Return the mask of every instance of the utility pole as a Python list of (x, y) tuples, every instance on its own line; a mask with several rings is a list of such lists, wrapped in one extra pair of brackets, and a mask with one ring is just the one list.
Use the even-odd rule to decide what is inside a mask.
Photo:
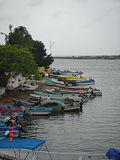
[(50, 54), (52, 54), (52, 47), (55, 42), (50, 40)]

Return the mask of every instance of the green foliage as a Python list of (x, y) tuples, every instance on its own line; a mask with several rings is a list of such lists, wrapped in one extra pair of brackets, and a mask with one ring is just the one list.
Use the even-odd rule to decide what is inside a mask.
[(3, 45), (5, 46), (0, 46), (0, 86), (5, 86), (9, 77), (10, 77), (11, 73), (15, 73), (17, 75), (21, 73), (23, 76), (27, 76), (32, 77), (30, 76), (35, 75), (37, 77), (39, 76), (37, 66), (35, 62), (31, 52), (27, 49), (23, 48), (18, 48), (14, 46), (8, 45)]
[(26, 28), (22, 26), (20, 26), (16, 28), (15, 27), (14, 31), (9, 33), (8, 38), (7, 44), (13, 45), (17, 45), (18, 47), (27, 48), (31, 48), (32, 47), (32, 43), (33, 41), (31, 36), (28, 32)]
[(45, 46), (41, 41), (33, 41), (32, 49), (31, 50), (33, 54), (33, 55), (35, 58), (36, 62), (39, 67), (44, 66), (45, 67), (49, 67), (52, 63), (54, 61), (52, 56), (50, 55), (52, 54), (47, 55), (46, 51)]
[(39, 67), (43, 66), (47, 68), (48, 67), (51, 65), (54, 60), (53, 59), (52, 55), (50, 54), (48, 55), (46, 51), (45, 46), (41, 41), (34, 41), (29, 33), (25, 27), (21, 26), (20, 26), (16, 28), (12, 31), (12, 29), (10, 29), (10, 33), (7, 35), (6, 44), (15, 45), (20, 48), (28, 48), (32, 53), (35, 59), (36, 63)]

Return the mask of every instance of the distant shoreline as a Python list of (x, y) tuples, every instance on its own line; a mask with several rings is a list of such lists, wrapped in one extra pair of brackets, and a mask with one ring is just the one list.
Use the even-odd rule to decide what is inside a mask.
[(109, 56), (53, 56), (54, 59), (87, 59), (85, 60), (93, 59), (97, 59), (110, 60), (120, 60), (120, 55), (113, 55)]

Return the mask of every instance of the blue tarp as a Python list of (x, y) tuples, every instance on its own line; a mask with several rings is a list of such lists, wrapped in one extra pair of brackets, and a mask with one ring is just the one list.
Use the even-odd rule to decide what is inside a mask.
[(13, 139), (10, 143), (9, 138), (5, 138), (1, 140), (0, 141), (0, 148), (7, 148), (5, 149), (10, 148), (14, 148), (15, 150), (15, 148), (19, 149), (17, 148), (22, 149), (26, 149), (33, 150), (40, 146), (41, 145), (45, 143), (45, 140), (36, 139), (32, 138), (13, 138)]
[(118, 150), (114, 148), (110, 148), (106, 154), (106, 155), (109, 159), (110, 160), (120, 160), (120, 154), (119, 150)]

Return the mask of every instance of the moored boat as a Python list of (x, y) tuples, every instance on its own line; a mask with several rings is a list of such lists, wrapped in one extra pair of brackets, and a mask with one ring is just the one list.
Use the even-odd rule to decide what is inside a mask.
[(50, 85), (55, 84), (64, 85), (64, 82), (63, 81), (59, 81), (56, 79), (52, 79), (45, 77), (44, 80), (45, 80), (45, 84)]
[[(78, 95), (74, 95), (74, 94), (71, 95), (71, 94), (64, 94), (64, 95), (62, 93), (61, 94), (58, 93), (58, 94), (56, 93), (56, 94), (44, 93), (44, 92), (34, 92), (34, 94), (36, 94), (39, 95), (41, 98), (47, 99), (48, 95), (50, 99), (55, 101), (55, 100), (61, 101), (61, 100), (63, 101), (63, 98), (64, 98), (64, 101), (65, 99), (69, 98), (69, 99), (74, 99), (75, 101), (80, 101), (81, 98), (80, 97), (78, 97)], [(64, 96), (64, 97), (63, 97)]]
[(28, 113), (32, 116), (46, 116), (51, 114), (52, 108), (38, 107), (40, 108), (32, 108), (27, 110)]
[(45, 77), (45, 84), (50, 85), (54, 85), (55, 84), (65, 86), (66, 85), (71, 87), (72, 86), (79, 86), (94, 85), (95, 84), (95, 80), (91, 79), (87, 79), (83, 77), (81, 78), (74, 77), (72, 78), (63, 78), (67, 76), (61, 76), (61, 78), (57, 78), (61, 80), (62, 81), (58, 81), (57, 79), (52, 79)]
[(73, 103), (72, 105), (68, 104), (70, 105), (66, 105), (62, 108), (64, 111), (65, 112), (72, 112), (76, 111), (79, 112), (80, 111), (80, 107), (78, 102)]
[[(65, 89), (54, 88), (54, 93), (52, 90), (51, 92), (55, 94), (56, 93), (62, 93), (67, 94), (71, 94), (75, 95), (73, 94), (78, 95), (81, 91), (81, 93), (88, 94), (88, 91), (86, 90), (71, 90), (67, 89), (69, 90)], [(94, 88), (96, 89), (93, 89), (93, 93), (97, 96), (102, 96), (102, 92), (98, 89)], [(47, 90), (47, 92), (50, 92), (50, 90)]]
[(71, 80), (82, 81), (87, 80), (87, 78), (83, 77), (72, 76), (66, 75), (60, 75), (58, 79), (64, 81), (73, 81)]
[(59, 88), (71, 90), (88, 90), (90, 88), (86, 87), (74, 86), (69, 87), (69, 86), (55, 84), (52, 84), (52, 86)]
[(93, 85), (95, 84), (95, 80), (91, 79), (86, 79), (88, 80), (81, 80), (83, 81), (79, 80), (81, 81), (77, 80), (70, 80), (69, 83), (71, 83), (73, 87), (74, 86), (80, 86)]

